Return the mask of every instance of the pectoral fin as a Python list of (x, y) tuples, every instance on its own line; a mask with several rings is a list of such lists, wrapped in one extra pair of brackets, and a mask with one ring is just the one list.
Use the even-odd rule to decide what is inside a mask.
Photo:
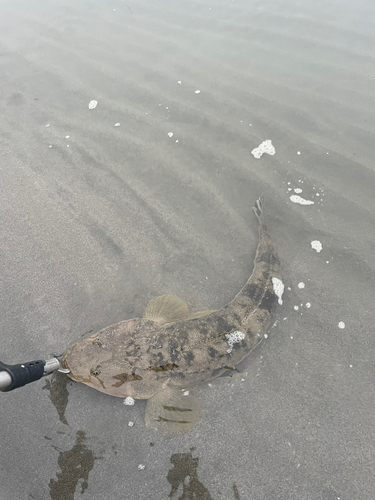
[(163, 295), (152, 299), (147, 306), (143, 316), (145, 318), (156, 322), (160, 324), (164, 324), (179, 320), (189, 318), (189, 311), (186, 303), (174, 295)]
[(171, 437), (177, 435), (186, 433), (196, 425), (200, 417), (200, 411), (198, 399), (189, 394), (184, 395), (182, 391), (178, 389), (165, 388), (160, 391), (150, 398), (147, 403), (145, 416), (146, 426), (156, 429), (165, 437)]

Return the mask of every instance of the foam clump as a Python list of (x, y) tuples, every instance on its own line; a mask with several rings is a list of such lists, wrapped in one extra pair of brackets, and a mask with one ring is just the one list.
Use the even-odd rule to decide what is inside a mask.
[(311, 245), (312, 249), (316, 250), (316, 252), (320, 253), (322, 249), (322, 245), (320, 241), (318, 240), (313, 240), (312, 242), (311, 240)]
[(310, 205), (314, 204), (314, 201), (308, 200), (305, 199), (297, 195), (292, 195), (291, 197), (290, 195), (290, 200), (295, 203), (297, 203), (303, 205)]
[(272, 281), (273, 287), (274, 292), (278, 298), (278, 302), (281, 306), (283, 303), (282, 297), (285, 288), (283, 282), (279, 279), (275, 277), (272, 277)]
[(237, 343), (239, 343), (245, 338), (245, 334), (239, 331), (235, 331), (225, 335), (229, 348), (227, 351), (227, 353), (231, 353), (233, 349), (233, 345)]
[(255, 158), (259, 159), (264, 153), (271, 155), (274, 155), (276, 152), (275, 148), (272, 144), (272, 140), (264, 140), (258, 147), (253, 149), (251, 152)]

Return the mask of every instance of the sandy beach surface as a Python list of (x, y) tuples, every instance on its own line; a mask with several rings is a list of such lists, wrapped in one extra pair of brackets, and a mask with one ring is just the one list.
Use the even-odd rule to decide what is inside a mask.
[[(264, 194), (269, 232), (278, 250), (285, 292), (267, 339), (239, 365), (240, 375), (220, 377), (193, 389), (201, 404), (201, 420), (189, 433), (165, 441), (144, 423), (146, 401), (138, 399), (133, 407), (58, 374), (0, 396), (0, 499), (102, 500), (373, 500), (375, 496), (375, 368), (374, 297), (375, 261), (375, 119), (375, 6), (372, 1), (216, 0), (4, 1), (0, 1), (0, 314), (1, 361), (10, 364), (52, 357), (87, 334), (125, 319), (141, 316), (150, 298), (167, 293), (181, 297), (193, 311), (219, 308), (233, 298), (250, 276), (259, 233), (252, 208), (257, 197)], [(268, 139), (276, 151), (257, 158), (251, 152)]]

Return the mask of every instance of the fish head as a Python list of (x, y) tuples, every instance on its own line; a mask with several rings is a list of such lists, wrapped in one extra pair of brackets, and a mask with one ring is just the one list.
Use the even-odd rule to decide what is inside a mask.
[(121, 394), (117, 394), (116, 386), (112, 388), (112, 384), (116, 384), (115, 378), (111, 385), (108, 384), (109, 379), (118, 374), (131, 373), (132, 367), (130, 363), (124, 358), (121, 364), (112, 361), (112, 353), (108, 350), (99, 351), (93, 340), (89, 338), (75, 344), (65, 352), (61, 361), (62, 367), (70, 370), (69, 376), (72, 380), (83, 383), (93, 388), (111, 395), (126, 397), (131, 395), (130, 387), (126, 386), (122, 387)]
[(150, 350), (154, 351), (159, 346), (154, 333), (160, 326), (148, 320), (138, 318), (121, 322), (106, 328), (96, 334), (81, 340), (69, 348), (64, 354), (61, 361), (62, 367), (70, 370), (69, 376), (72, 380), (83, 383), (95, 389), (110, 395), (125, 398), (129, 396), (138, 399), (147, 399), (153, 396), (161, 387), (165, 374), (150, 366)]

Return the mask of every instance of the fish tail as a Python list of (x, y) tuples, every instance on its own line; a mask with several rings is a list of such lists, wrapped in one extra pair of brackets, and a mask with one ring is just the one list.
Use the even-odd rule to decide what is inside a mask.
[(266, 230), (265, 218), (264, 205), (264, 199), (262, 195), (258, 200), (256, 200), (253, 210), (258, 220), (259, 225), (261, 230), (267, 231)]

